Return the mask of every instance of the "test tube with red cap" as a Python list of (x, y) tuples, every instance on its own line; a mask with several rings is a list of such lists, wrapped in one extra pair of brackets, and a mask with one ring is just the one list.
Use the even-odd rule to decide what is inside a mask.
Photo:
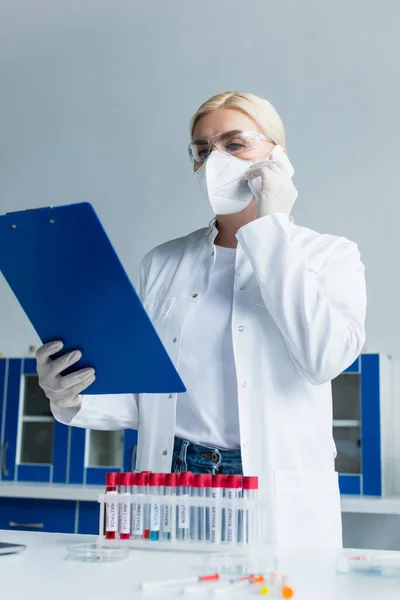
[(225, 481), (225, 475), (215, 474), (217, 475), (212, 476), (211, 487), (211, 497), (216, 501), (211, 508), (210, 521), (210, 539), (211, 543), (215, 543), (219, 544), (221, 542), (222, 516), (221, 509), (218, 505), (218, 501), (223, 495), (223, 489)]
[(161, 506), (160, 502), (161, 490), (161, 482), (162, 478), (161, 474), (155, 473), (151, 473), (149, 476), (148, 494), (154, 497), (153, 498), (149, 506), (150, 508), (149, 512), (150, 514), (150, 533), (149, 538), (151, 541), (155, 541), (159, 540), (160, 527), (161, 523)]
[[(198, 505), (196, 508), (194, 534), (192, 537), (193, 540), (201, 542), (206, 542), (206, 512), (207, 514), (206, 506)], [(211, 475), (207, 474), (195, 474), (193, 480), (192, 491), (192, 495), (198, 498), (206, 498), (208, 494), (208, 491), (211, 485)], [(193, 494), (193, 489), (196, 489), (195, 494)]]
[[(200, 525), (199, 523), (201, 541), (210, 542), (210, 507), (206, 506), (202, 511), (200, 511), (199, 517)], [(204, 486), (204, 498), (211, 498), (211, 490), (212, 474), (203, 474)]]
[(180, 499), (177, 509), (177, 536), (179, 540), (189, 540), (190, 534), (190, 522), (189, 501), (189, 497), (191, 493), (192, 473), (184, 471), (178, 474), (178, 488), (177, 488)]
[[(205, 541), (205, 507), (201, 507), (200, 505), (195, 505), (190, 507), (190, 538), (194, 541)], [(191, 496), (197, 498), (206, 497), (207, 478), (205, 474), (193, 474), (191, 492)]]
[[(257, 533), (257, 523), (256, 514), (257, 510), (255, 506), (250, 510), (246, 509), (243, 514), (243, 543), (249, 543), (254, 541)], [(258, 494), (259, 484), (257, 476), (245, 476), (243, 479), (243, 498), (250, 501), (254, 501), (258, 499)]]
[(108, 472), (106, 475), (106, 499), (112, 498), (112, 502), (106, 502), (105, 508), (106, 516), (106, 522), (105, 535), (106, 539), (114, 539), (117, 537), (118, 527), (118, 505), (116, 501), (118, 497), (118, 492), (117, 488), (118, 484), (119, 472)]
[(145, 535), (145, 521), (146, 505), (144, 501), (147, 490), (148, 476), (146, 473), (135, 473), (135, 479), (137, 498), (134, 509), (134, 520), (132, 532), (134, 539), (144, 539)]
[[(164, 507), (162, 525), (162, 538), (165, 540), (176, 540), (176, 507), (171, 505), (165, 504)], [(176, 473), (166, 474), (164, 492), (166, 497), (176, 497), (178, 481), (178, 477)]]
[(119, 531), (119, 538), (123, 540), (126, 539), (130, 539), (131, 531), (131, 504), (130, 502), (134, 477), (134, 473), (126, 472), (128, 473), (119, 473), (118, 481), (119, 487), (119, 498), (121, 501), (119, 504), (119, 523), (118, 527)]
[(242, 484), (242, 475), (228, 475), (226, 479), (224, 490), (224, 497), (230, 500), (231, 506), (227, 507), (225, 511), (225, 541), (230, 544), (237, 542), (238, 520), (238, 509), (235, 500), (241, 496)]

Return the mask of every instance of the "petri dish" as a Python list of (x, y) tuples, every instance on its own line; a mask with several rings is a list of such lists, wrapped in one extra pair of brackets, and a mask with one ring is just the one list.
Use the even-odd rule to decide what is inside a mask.
[(67, 559), (85, 562), (114, 562), (126, 559), (129, 553), (129, 547), (123, 547), (103, 548), (98, 546), (94, 543), (84, 543), (82, 544), (75, 544), (68, 546), (67, 555)]

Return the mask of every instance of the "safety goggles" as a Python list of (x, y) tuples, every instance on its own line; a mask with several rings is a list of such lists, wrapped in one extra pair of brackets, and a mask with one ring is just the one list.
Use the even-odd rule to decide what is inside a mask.
[(213, 149), (226, 152), (243, 160), (250, 159), (249, 153), (259, 147), (264, 142), (270, 142), (275, 143), (269, 138), (260, 132), (252, 131), (233, 130), (220, 133), (208, 138), (200, 138), (190, 143), (188, 149), (190, 158), (192, 162), (203, 163), (208, 157)]

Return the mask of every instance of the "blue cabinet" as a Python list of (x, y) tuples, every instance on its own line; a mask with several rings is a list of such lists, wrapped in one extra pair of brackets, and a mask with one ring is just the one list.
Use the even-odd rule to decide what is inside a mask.
[(99, 518), (100, 506), (98, 502), (83, 502), (77, 502), (77, 533), (84, 534), (89, 534), (98, 535), (99, 531)]
[(75, 533), (76, 507), (76, 502), (72, 501), (6, 497), (0, 499), (0, 529), (9, 529), (29, 531), (39, 531), (63, 533)]
[(132, 471), (134, 467), (137, 439), (137, 432), (133, 430), (117, 431), (108, 431), (86, 430), (79, 428), (71, 428), (71, 445), (69, 479), (69, 483), (78, 484), (101, 485), (105, 483), (105, 476), (108, 471)]
[(0, 359), (0, 425), (1, 465), (0, 480), (104, 485), (106, 471), (133, 471), (137, 439), (137, 432), (132, 430), (120, 431), (103, 431), (87, 430), (65, 426), (56, 421), (52, 416), (48, 400), (39, 386), (36, 371), (36, 361), (32, 358)]
[(340, 489), (342, 494), (351, 494), (379, 496), (394, 492), (393, 461), (390, 456), (395, 445), (392, 406), (392, 367), (390, 358), (380, 354), (363, 354), (345, 372), (332, 382), (333, 401), (334, 435), (337, 450), (336, 467), (339, 474)]
[(0, 359), (0, 406), (3, 405), (3, 426), (1, 430), (2, 466), (0, 478), (7, 481), (30, 481), (60, 483), (66, 483), (67, 477), (69, 435), (69, 428), (55, 421), (50, 411), (49, 403), (37, 382), (36, 367), (36, 360), (31, 358), (23, 359)]

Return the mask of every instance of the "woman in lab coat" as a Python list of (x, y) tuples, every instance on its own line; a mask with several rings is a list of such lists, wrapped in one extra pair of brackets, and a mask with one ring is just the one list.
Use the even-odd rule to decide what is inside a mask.
[(95, 373), (89, 368), (63, 377), (62, 372), (81, 358), (79, 351), (51, 360), (62, 347), (60, 341), (45, 345), (37, 353), (39, 381), (51, 403), (52, 413), (60, 422), (79, 427), (105, 430), (138, 429), (137, 469), (158, 472), (189, 470), (196, 472), (258, 474), (269, 517), (268, 541), (279, 545), (341, 547), (341, 514), (337, 472), (334, 468), (335, 448), (332, 432), (331, 380), (349, 366), (363, 349), (366, 300), (364, 269), (356, 244), (344, 238), (316, 232), (294, 224), (289, 216), (298, 193), (292, 182), (293, 169), (286, 154), (284, 128), (276, 111), (267, 101), (249, 94), (226, 93), (213, 97), (202, 105), (192, 119), (189, 152), (196, 178), (217, 219), (210, 226), (155, 248), (142, 261), (137, 291), (159, 335), (188, 389), (184, 395), (80, 395), (94, 381)]

